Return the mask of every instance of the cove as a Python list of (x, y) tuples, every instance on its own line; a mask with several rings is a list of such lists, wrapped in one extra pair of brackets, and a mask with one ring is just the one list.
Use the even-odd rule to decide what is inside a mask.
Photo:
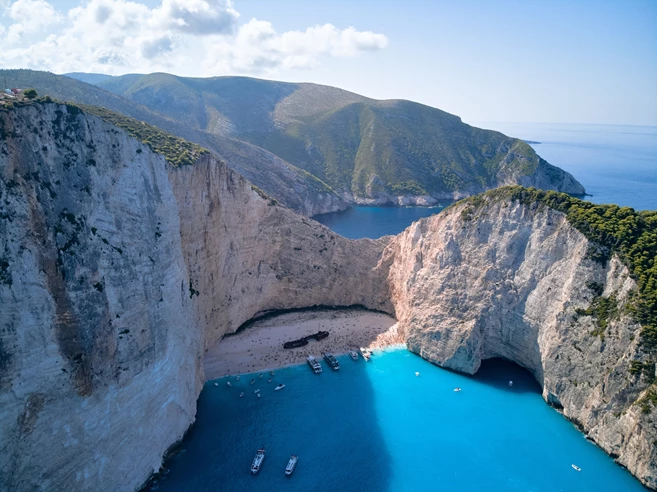
[[(527, 371), (504, 361), (486, 361), (476, 376), (466, 376), (436, 367), (404, 349), (376, 352), (371, 363), (340, 356), (341, 370), (314, 375), (306, 364), (277, 370), (271, 384), (264, 378), (249, 385), (252, 376), (229, 377), (207, 382), (198, 402), (197, 420), (182, 443), (182, 451), (165, 464), (169, 472), (150, 489), (162, 491), (303, 491), (326, 490), (355, 491), (550, 491), (644, 491), (644, 487), (542, 400), (538, 385)], [(253, 477), (248, 470), (254, 453), (262, 445), (268, 452), (260, 473)], [(299, 454), (299, 463), (293, 477), (285, 478), (284, 469), (290, 454)], [(274, 392), (274, 385), (285, 382), (285, 390)], [(253, 390), (260, 389), (262, 398), (255, 397)], [(572, 469), (573, 462), (581, 468), (581, 473)]]

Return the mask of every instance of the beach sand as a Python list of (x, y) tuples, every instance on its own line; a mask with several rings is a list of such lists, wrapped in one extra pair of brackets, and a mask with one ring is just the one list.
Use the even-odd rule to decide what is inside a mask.
[[(304, 363), (308, 354), (320, 358), (322, 352), (330, 352), (337, 355), (362, 346), (372, 349), (382, 348), (393, 345), (403, 344), (403, 340), (397, 331), (397, 323), (395, 319), (387, 315), (361, 309), (346, 309), (342, 310), (315, 310), (292, 312), (259, 320), (241, 332), (221, 339), (205, 353), (204, 366), (206, 380), (214, 379), (227, 375), (273, 370), (285, 366)], [(329, 337), (318, 342), (312, 339), (303, 347), (292, 349), (283, 349), (284, 343), (321, 331), (329, 331)]]

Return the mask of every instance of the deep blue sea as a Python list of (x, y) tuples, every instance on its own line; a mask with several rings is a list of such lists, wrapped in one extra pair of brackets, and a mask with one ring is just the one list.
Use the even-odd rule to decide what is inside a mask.
[[(529, 373), (503, 360), (486, 361), (477, 376), (469, 377), (438, 368), (403, 349), (376, 353), (370, 363), (340, 356), (341, 370), (333, 373), (325, 366), (322, 375), (312, 374), (307, 364), (278, 370), (271, 384), (264, 378), (251, 386), (248, 378), (221, 378), (217, 387), (208, 381), (199, 399), (197, 420), (184, 442), (183, 451), (167, 463), (170, 473), (158, 485), (159, 492), (277, 491), (374, 491), (407, 492), (417, 491), (628, 492), (645, 490), (638, 482), (543, 401), (539, 387)], [(267, 454), (260, 473), (253, 477), (248, 470), (256, 450), (263, 445)], [(299, 463), (292, 477), (286, 478), (283, 471), (292, 453), (299, 455)], [(287, 387), (275, 393), (274, 386), (282, 381)], [(253, 389), (261, 389), (262, 398), (256, 398)], [(575, 471), (570, 464), (579, 465), (581, 472)], [(239, 399), (240, 390), (247, 394)]]

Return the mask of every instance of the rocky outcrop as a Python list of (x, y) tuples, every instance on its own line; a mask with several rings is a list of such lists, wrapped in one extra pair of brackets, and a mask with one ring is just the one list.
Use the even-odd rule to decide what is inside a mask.
[(48, 103), (0, 112), (0, 361), (0, 490), (134, 490), (159, 468), (164, 450), (179, 439), (194, 419), (196, 402), (203, 380), (201, 361), (204, 348), (260, 311), (289, 307), (360, 304), (373, 309), (391, 310), (383, 271), (374, 270), (386, 241), (349, 241), (259, 195), (245, 179), (208, 154), (193, 166), (174, 168), (147, 147), (110, 124), (70, 106)]
[[(650, 363), (639, 345), (640, 326), (628, 315), (629, 296), (637, 287), (615, 255), (609, 262), (600, 261), (596, 246), (569, 223), (564, 214), (544, 206), (503, 200), (485, 204), (475, 209), (467, 204), (459, 204), (438, 215), (418, 221), (393, 240), (384, 253), (384, 262), (390, 265), (389, 284), (400, 328), (404, 331), (409, 349), (437, 365), (470, 374), (475, 373), (484, 359), (502, 356), (530, 370), (541, 385), (546, 401), (561, 409), (589, 437), (648, 486), (657, 488), (657, 421), (654, 411), (645, 414), (635, 403), (643, 394), (654, 375), (654, 361), (651, 367), (652, 377), (633, 373), (633, 363)], [(615, 304), (604, 326), (586, 310), (595, 300), (606, 299)]]

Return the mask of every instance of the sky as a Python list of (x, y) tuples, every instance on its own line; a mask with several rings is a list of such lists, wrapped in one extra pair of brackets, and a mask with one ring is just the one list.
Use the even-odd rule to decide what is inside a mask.
[(339, 87), (378, 99), (411, 99), (461, 116), (465, 122), (540, 122), (646, 125), (657, 126), (657, 0), (405, 0), (137, 0), (0, 0), (0, 68), (29, 68), (62, 73), (75, 71), (114, 74), (164, 72), (185, 76), (243, 75), (294, 82), (311, 82)]

